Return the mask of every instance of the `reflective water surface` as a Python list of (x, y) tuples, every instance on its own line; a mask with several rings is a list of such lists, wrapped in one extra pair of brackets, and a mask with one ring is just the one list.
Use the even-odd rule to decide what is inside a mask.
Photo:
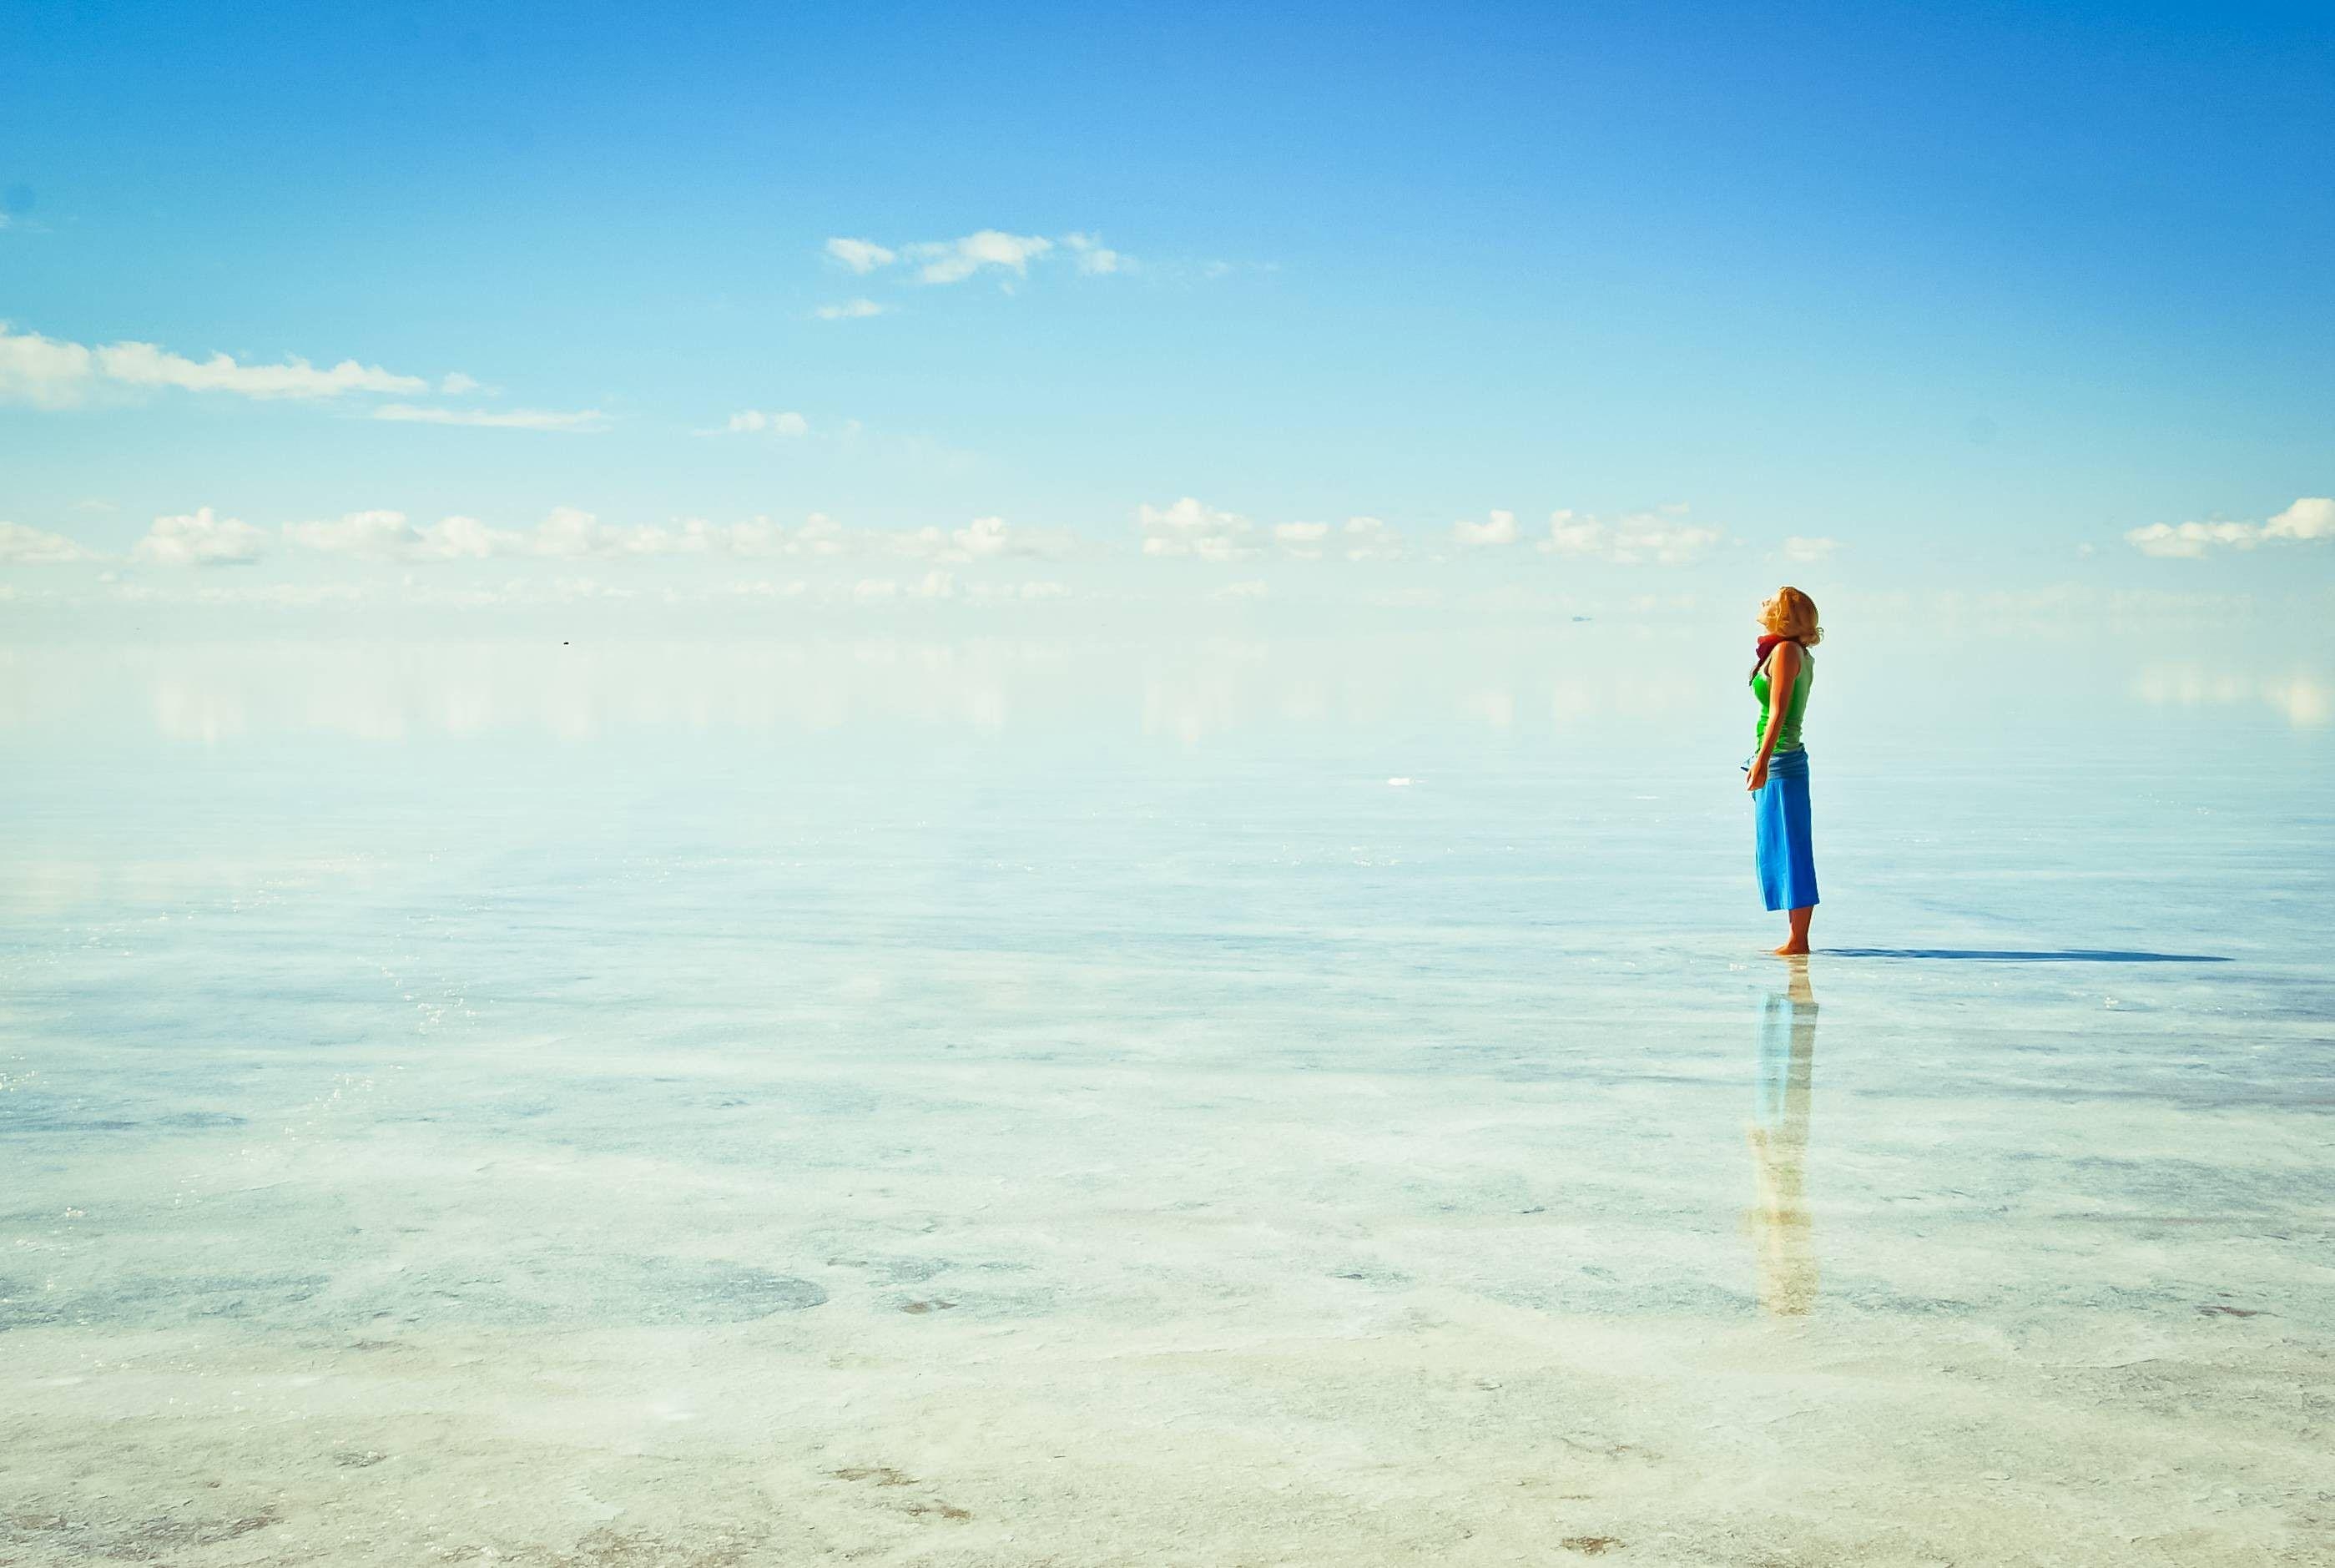
[(1738, 762), (1749, 721), (1684, 678), (1526, 661), (1429, 673), (1261, 645), (1113, 663), (1048, 648), (687, 651), (573, 668), (533, 649), (516, 678), (493, 653), (14, 656), (0, 859), (0, 1560), (219, 1563), (2301, 1563), (2335, 1558), (2325, 1464), (2335, 1292), (2329, 1247), (2335, 741), (2249, 680), (2187, 708), (2177, 746), (2135, 743), (2167, 709), (2119, 675), (2068, 708), (1959, 736), (1842, 681), (1812, 748), (1826, 902), (1804, 965), (1764, 958)]

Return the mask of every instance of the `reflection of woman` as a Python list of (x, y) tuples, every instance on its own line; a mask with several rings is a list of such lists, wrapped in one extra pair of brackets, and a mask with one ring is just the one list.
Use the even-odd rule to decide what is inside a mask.
[(1787, 992), (1766, 997), (1759, 1029), (1759, 1083), (1754, 1120), (1746, 1128), (1752, 1157), (1759, 1205), (1749, 1215), (1756, 1234), (1761, 1306), (1777, 1315), (1807, 1315), (1818, 1294), (1818, 1268), (1814, 1251), (1811, 1219), (1805, 1195), (1805, 1157), (1808, 1138), (1814, 1047), (1818, 1012), (1804, 964), (1795, 964)]
[(1764, 633), (1759, 639), (1749, 685), (1762, 711), (1758, 750), (1748, 766), (1747, 789), (1754, 795), (1756, 866), (1767, 910), (1788, 910), (1789, 935), (1775, 952), (1781, 956), (1809, 953), (1808, 928), (1818, 898), (1811, 844), (1808, 764), (1800, 730), (1814, 673), (1812, 650), (1822, 639), (1815, 605), (1801, 590), (1785, 586), (1762, 606), (1759, 618)]

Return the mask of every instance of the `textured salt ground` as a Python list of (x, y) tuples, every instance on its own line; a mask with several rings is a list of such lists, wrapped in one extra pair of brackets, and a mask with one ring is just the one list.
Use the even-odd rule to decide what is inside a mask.
[[(15, 1476), (43, 1500), (12, 1515), (7, 1540), (25, 1562), (102, 1556), (212, 1562), (505, 1560), (529, 1562), (1518, 1561), (1569, 1538), (1653, 1562), (2313, 1562), (2325, 1557), (2317, 1422), (2290, 1390), (2325, 1373), (2323, 1357), (2278, 1340), (2214, 1338), (2182, 1324), (2152, 1345), (2091, 1350), (2078, 1324), (2066, 1343), (2013, 1350), (1991, 1335), (1892, 1329), (1792, 1334), (1661, 1318), (1571, 1320), (1422, 1291), (1371, 1317), (1336, 1305), (1211, 1317), (1138, 1340), (874, 1313), (795, 1335), (694, 1330), (266, 1355), (158, 1337), (116, 1345), (133, 1364), (30, 1381), (49, 1453)], [(363, 1370), (290, 1371), (363, 1356)]]
[[(1720, 963), (1704, 1002), (1655, 1033), (1603, 1020), (1594, 1050), (1547, 1050), (1531, 1075), (1505, 1050), (1428, 1070), (1391, 1046), (1340, 1071), (1257, 1061), (1242, 1028), (1109, 1061), (962, 1038), (891, 1058), (883, 1093), (845, 1093), (866, 1066), (848, 1046), (763, 1060), (465, 1047), (266, 1119), (289, 1130), (177, 1129), (135, 1166), (93, 1156), (48, 1177), (82, 1196), (77, 1218), (13, 1213), (12, 1287), (9, 1549), (22, 1560), (708, 1562), (1514, 1561), (1572, 1548), (1650, 1562), (2310, 1562), (2330, 1549), (2320, 1472), (2330, 1379), (2324, 1195), (2311, 1196), (2318, 1117), (2273, 1105), (2187, 1107), (2177, 1095), (2069, 1096), (2051, 1065), (2125, 1037), (2062, 1028), (2042, 1064), (2029, 1030), (1957, 1032), (1955, 1070), (1917, 1087), (1859, 1037), (1870, 998), (1856, 976), (1825, 977), (1809, 1062), (1805, 1168), (1820, 1287), (1806, 1316), (1761, 1310), (1759, 1190), (1749, 1152), (1768, 978)], [(566, 1113), (505, 1117), (491, 1085), (553, 1096), (566, 1083)]]

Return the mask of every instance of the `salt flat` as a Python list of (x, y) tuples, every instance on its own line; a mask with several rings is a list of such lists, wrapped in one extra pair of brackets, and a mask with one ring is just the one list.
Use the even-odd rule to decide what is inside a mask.
[(0, 1562), (722, 1563), (2306, 1563), (2332, 1560), (2334, 966), (2327, 961), (2335, 740), (2309, 705), (2118, 676), (2102, 698), (1958, 737), (1847, 692), (1812, 736), (1826, 903), (1805, 967), (1763, 958), (1736, 760), (1749, 714), (1513, 675), (1386, 697), (1169, 661), (1033, 704), (1020, 656), (928, 703), (825, 710), (793, 691), (664, 723), (655, 695), (581, 683), (292, 698), (214, 657), (199, 679), (129, 668), (97, 723), (16, 702), (0, 886)]

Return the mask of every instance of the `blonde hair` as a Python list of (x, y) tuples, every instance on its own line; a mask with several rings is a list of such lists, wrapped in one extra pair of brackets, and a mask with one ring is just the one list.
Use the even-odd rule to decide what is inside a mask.
[(1770, 633), (1797, 642), (1807, 647), (1814, 647), (1821, 642), (1823, 634), (1816, 605), (1808, 595), (1796, 587), (1785, 585), (1762, 609), (1761, 622)]

